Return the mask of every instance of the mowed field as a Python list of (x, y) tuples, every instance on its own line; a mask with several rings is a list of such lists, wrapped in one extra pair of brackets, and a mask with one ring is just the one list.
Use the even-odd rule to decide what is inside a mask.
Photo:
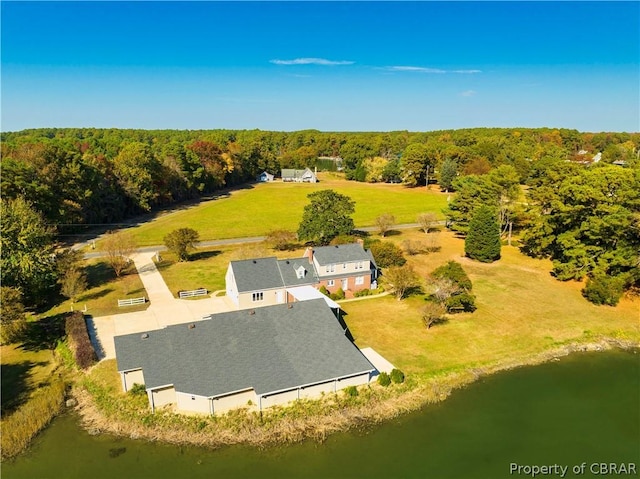
[[(409, 373), (425, 378), (436, 375), (473, 368), (486, 368), (520, 361), (543, 352), (572, 343), (594, 342), (603, 337), (640, 342), (640, 299), (625, 298), (615, 307), (593, 305), (583, 298), (580, 291), (582, 284), (577, 282), (559, 282), (550, 275), (551, 261), (533, 259), (521, 254), (516, 247), (502, 247), (502, 260), (491, 264), (478, 263), (463, 257), (464, 241), (444, 231), (441, 235), (442, 250), (437, 253), (410, 257), (409, 261), (422, 276), (424, 289), (428, 290), (429, 282), (427, 276), (433, 269), (449, 260), (459, 261), (471, 279), (478, 308), (475, 312), (451, 315), (449, 321), (427, 330), (421, 320), (420, 311), (424, 303), (424, 296), (414, 296), (399, 302), (392, 297), (345, 303), (346, 321), (359, 347), (371, 346), (395, 365)], [(411, 236), (417, 239), (420, 233), (403, 232), (401, 236), (390, 238), (395, 241)]]
[(443, 219), (442, 209), (446, 207), (448, 194), (440, 192), (435, 185), (428, 190), (424, 187), (410, 188), (397, 184), (371, 184), (348, 181), (331, 174), (319, 174), (321, 182), (314, 184), (277, 182), (256, 184), (235, 190), (229, 194), (180, 211), (163, 214), (148, 223), (130, 229), (139, 246), (162, 245), (164, 236), (175, 229), (186, 227), (198, 230), (201, 241), (256, 236), (261, 236), (273, 229), (285, 229), (296, 231), (302, 218), (304, 206), (309, 202), (307, 195), (313, 192), (330, 188), (355, 200), (354, 222), (357, 227), (374, 225), (375, 218), (385, 213), (393, 213), (398, 223), (413, 223), (420, 212), (433, 212)]

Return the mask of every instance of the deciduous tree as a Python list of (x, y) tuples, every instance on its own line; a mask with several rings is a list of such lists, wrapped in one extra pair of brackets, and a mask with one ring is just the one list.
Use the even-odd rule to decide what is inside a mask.
[(199, 235), (197, 231), (191, 228), (180, 228), (171, 232), (164, 237), (165, 246), (177, 256), (180, 261), (189, 261), (189, 251), (190, 251), (196, 248), (195, 244), (199, 239)]
[(7, 344), (19, 340), (26, 328), (26, 322), (24, 306), (22, 302), (22, 293), (17, 288), (5, 286), (0, 287), (1, 312), (0, 317), (0, 339), (2, 344)]
[(395, 224), (395, 216), (387, 213), (377, 217), (375, 221), (376, 226), (380, 235), (385, 237), (388, 232), (392, 229)]
[(136, 251), (136, 244), (132, 235), (125, 231), (107, 232), (102, 242), (101, 248), (105, 253), (107, 262), (113, 269), (117, 277), (121, 276), (129, 263), (131, 255)]
[(393, 266), (388, 268), (385, 272), (383, 278), (386, 286), (392, 294), (394, 294), (398, 302), (413, 290), (419, 286), (419, 279), (417, 274), (411, 266), (411, 265), (406, 264), (403, 266)]
[(298, 239), (312, 241), (325, 246), (335, 237), (342, 234), (349, 234), (354, 228), (354, 223), (351, 216), (355, 210), (355, 202), (345, 195), (340, 194), (332, 190), (322, 190), (307, 195), (311, 202), (304, 207), (303, 217), (298, 230)]

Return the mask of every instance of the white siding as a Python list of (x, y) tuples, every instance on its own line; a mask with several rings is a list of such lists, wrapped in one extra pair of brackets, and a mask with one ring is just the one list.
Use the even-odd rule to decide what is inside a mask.
[(144, 378), (142, 368), (137, 370), (122, 372), (121, 374), (123, 386), (124, 391), (126, 392), (130, 390), (134, 384), (139, 384), (144, 385)]
[(338, 381), (337, 388), (340, 389), (345, 388), (349, 386), (357, 386), (369, 383), (369, 372), (356, 376), (344, 379)]
[(174, 386), (170, 386), (165, 388), (152, 390), (151, 393), (153, 397), (153, 403), (155, 408), (158, 408), (168, 404), (176, 404), (176, 392)]
[(232, 302), (237, 306), (239, 306), (239, 297), (231, 263), (230, 263), (228, 267), (227, 272), (225, 277), (226, 289), (226, 296), (231, 299)]
[(277, 405), (284, 405), (290, 402), (298, 399), (298, 390), (294, 388), (294, 390), (276, 394), (267, 397), (263, 397), (262, 400), (261, 405), (263, 409)]
[(317, 398), (321, 396), (324, 391), (325, 394), (334, 392), (335, 385), (335, 381), (329, 381), (331, 382), (324, 383), (303, 388), (300, 389), (300, 398)]
[(191, 412), (205, 414), (210, 414), (210, 400), (206, 397), (179, 392), (176, 393), (177, 407), (179, 411)]
[(281, 294), (284, 299), (285, 289), (280, 287), (279, 289), (263, 290), (263, 300), (259, 301), (253, 301), (253, 292), (243, 293), (239, 294), (239, 302), (237, 304), (239, 309), (248, 309), (279, 304), (278, 298), (279, 300), (278, 294)]
[(230, 410), (247, 406), (250, 400), (254, 406), (257, 402), (257, 399), (254, 390), (246, 391), (231, 395), (212, 399), (213, 405), (213, 413), (222, 413)]

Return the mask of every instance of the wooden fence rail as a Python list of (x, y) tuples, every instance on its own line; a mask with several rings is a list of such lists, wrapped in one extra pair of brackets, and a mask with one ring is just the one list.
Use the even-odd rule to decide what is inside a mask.
[(138, 297), (140, 298), (120, 299), (118, 301), (118, 307), (127, 306), (142, 304), (146, 303), (146, 297)]
[(204, 288), (202, 288), (195, 290), (183, 291), (179, 291), (179, 297), (180, 299), (197, 296), (202, 296), (207, 295), (208, 291)]

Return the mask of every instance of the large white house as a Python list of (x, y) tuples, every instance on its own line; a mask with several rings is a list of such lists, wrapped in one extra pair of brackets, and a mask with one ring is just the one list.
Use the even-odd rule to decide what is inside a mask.
[(322, 298), (294, 303), (216, 314), (190, 324), (181, 324), (147, 332), (114, 337), (118, 369), (124, 390), (128, 391), (137, 383), (145, 386), (151, 410), (171, 404), (179, 411), (213, 414), (240, 407), (247, 407), (260, 410), (275, 405), (282, 405), (301, 398), (313, 398), (351, 386), (366, 384), (377, 372), (374, 366), (347, 337), (341, 325)]

